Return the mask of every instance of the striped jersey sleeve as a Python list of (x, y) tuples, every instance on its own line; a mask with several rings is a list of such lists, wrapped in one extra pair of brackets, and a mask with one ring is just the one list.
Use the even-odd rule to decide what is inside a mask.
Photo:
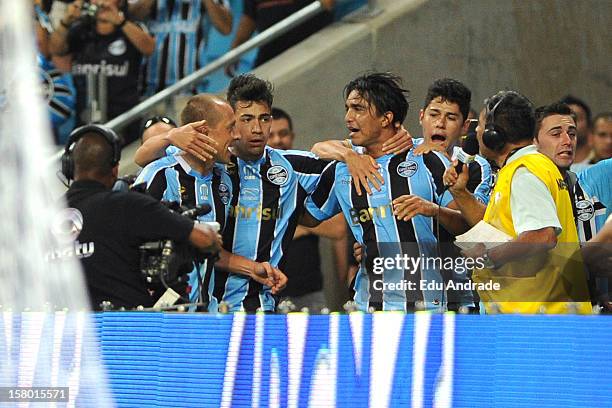
[(474, 196), (477, 200), (486, 205), (488, 203), (491, 190), (491, 182), (492, 172), (490, 164), (482, 156), (476, 156), (476, 160), (469, 165), (469, 179), (467, 188)]
[(321, 174), (318, 185), (314, 191), (306, 200), (306, 209), (316, 220), (323, 221), (332, 217), (340, 212), (341, 210), (340, 204), (336, 195), (336, 169), (339, 162), (335, 161), (328, 164)]
[(433, 151), (423, 155), (423, 161), (433, 180), (435, 189), (434, 199), (436, 203), (442, 204), (442, 196), (445, 191), (445, 187), (443, 183), (443, 175), (446, 169), (450, 164), (449, 160), (439, 152)]
[(282, 155), (290, 162), (297, 177), (299, 183), (305, 191), (309, 194), (313, 193), (319, 181), (320, 176), (325, 168), (330, 162), (325, 160), (320, 159), (314, 154), (310, 152), (295, 150), (290, 150), (282, 152)]

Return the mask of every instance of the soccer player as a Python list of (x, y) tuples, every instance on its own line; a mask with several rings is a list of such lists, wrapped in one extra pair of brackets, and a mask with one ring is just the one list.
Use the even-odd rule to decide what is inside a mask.
[[(320, 160), (313, 154), (308, 152), (276, 150), (267, 146), (272, 118), (271, 111), (273, 99), (271, 84), (252, 75), (241, 75), (231, 81), (227, 94), (228, 100), (234, 110), (240, 139), (235, 142), (234, 147), (237, 156), (234, 160), (235, 165), (230, 173), (234, 185), (228, 224), (224, 234), (224, 245), (229, 251), (260, 262), (266, 261), (282, 270), (285, 254), (294, 234), (307, 195), (313, 191), (327, 162)], [(275, 311), (275, 300), (267, 287), (237, 274), (222, 275), (218, 274), (215, 293), (228, 303), (231, 311), (243, 310), (252, 311), (258, 309), (268, 312)]]
[[(202, 222), (217, 222), (222, 232), (228, 220), (232, 190), (232, 182), (223, 165), (210, 161), (203, 162), (190, 153), (178, 153), (161, 158), (145, 167), (135, 183), (146, 182), (148, 192), (156, 198), (189, 207), (209, 205), (212, 211), (202, 215), (197, 219)], [(211, 95), (201, 94), (191, 97), (181, 114), (181, 120), (185, 125), (176, 131), (187, 130), (207, 126), (208, 136), (214, 139), (219, 147), (214, 158), (218, 163), (230, 163), (229, 145), (238, 137), (234, 132), (235, 120), (232, 108), (224, 100)], [(243, 259), (222, 250), (219, 261), (215, 264), (219, 268), (229, 268), (257, 279), (261, 282), (268, 282), (268, 274), (281, 281), (274, 291), (283, 286), (286, 279), (280, 272), (266, 264)], [(215, 270), (210, 262), (206, 262), (205, 268), (203, 263), (197, 266), (200, 272), (199, 276), (194, 270), (189, 277), (188, 293), (190, 302), (197, 302), (199, 297), (208, 305), (208, 311), (216, 312), (219, 299), (213, 296)]]
[[(272, 96), (271, 84), (252, 75), (241, 75), (231, 81), (227, 96), (235, 112), (236, 127), (241, 139), (233, 146), (236, 154), (232, 173), (233, 193), (229, 218), (224, 237), (224, 247), (236, 254), (260, 261), (269, 261), (273, 266), (282, 268), (284, 256), (293, 236), (307, 194), (313, 191), (320, 174), (327, 163), (309, 152), (293, 151), (278, 151), (266, 146), (270, 132)], [(215, 296), (222, 296), (232, 311), (242, 310), (253, 311), (257, 310), (274, 311), (275, 301), (269, 289), (236, 275), (223, 276), (217, 274)], [(152, 159), (162, 156), (172, 140), (177, 132), (173, 130), (167, 134), (152, 137), (138, 149), (135, 158), (138, 164), (146, 164)], [(366, 158), (354, 153), (347, 161), (357, 185), (362, 182), (369, 191), (368, 181), (381, 176)], [(203, 160), (210, 160), (217, 150), (217, 143), (194, 128), (186, 150)], [(389, 151), (404, 147), (408, 138), (407, 132), (399, 131), (384, 144)]]
[[(358, 193), (345, 163), (332, 162), (324, 171), (317, 189), (307, 201), (306, 224), (312, 226), (342, 211), (357, 242), (365, 246), (365, 260), (355, 278), (355, 302), (360, 310), (366, 311), (372, 308), (386, 310), (406, 310), (414, 308), (416, 301), (421, 301), (425, 309), (443, 311), (446, 306), (445, 289), (438, 289), (443, 280), (440, 269), (437, 265), (423, 264), (412, 270), (404, 265), (395, 264), (389, 267), (380, 268), (380, 261), (405, 254), (417, 260), (421, 254), (434, 260), (437, 254), (432, 218), (416, 215), (408, 220), (394, 218), (393, 200), (405, 195), (415, 195), (433, 202), (438, 202), (443, 188), (441, 180), (447, 161), (439, 152), (432, 152), (416, 157), (412, 151), (393, 155), (383, 151), (383, 144), (394, 135), (398, 123), (402, 123), (408, 110), (407, 91), (401, 88), (399, 78), (389, 73), (374, 73), (361, 76), (350, 82), (344, 90), (346, 112), (345, 119), (352, 145), (363, 147), (369, 156), (376, 160), (382, 179), (380, 190), (366, 196)], [(420, 290), (420, 280), (437, 285), (433, 290)], [(413, 243), (412, 248), (400, 248), (400, 243)], [(418, 286), (412, 287), (407, 281)]]

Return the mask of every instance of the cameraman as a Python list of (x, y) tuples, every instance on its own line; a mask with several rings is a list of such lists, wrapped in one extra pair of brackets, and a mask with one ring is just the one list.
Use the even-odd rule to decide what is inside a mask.
[[(89, 2), (76, 0), (68, 6), (59, 25), (50, 37), (50, 49), (53, 54), (59, 56), (71, 55), (72, 71), (77, 92), (77, 113), (79, 123), (95, 122), (100, 120), (111, 119), (129, 109), (138, 103), (138, 81), (142, 57), (150, 55), (155, 49), (155, 39), (148, 32), (145, 26), (131, 21), (127, 12), (127, 0), (93, 0)], [(98, 77), (103, 72), (107, 78), (107, 118), (90, 117), (87, 111), (87, 95), (95, 90), (87, 89), (87, 76), (90, 72)], [(138, 124), (135, 120), (123, 133), (125, 142), (130, 142), (138, 137)]]
[(203, 252), (219, 252), (222, 238), (207, 226), (199, 224), (172, 212), (151, 197), (134, 192), (114, 192), (110, 190), (117, 177), (120, 149), (117, 135), (110, 129), (97, 125), (88, 125), (74, 131), (70, 136), (62, 162), (62, 171), (68, 179), (75, 178), (66, 195), (69, 208), (58, 217), (64, 228), (68, 225), (73, 233), (76, 257), (81, 258), (93, 309), (100, 309), (101, 301), (110, 301), (114, 307), (134, 308), (140, 305), (153, 306), (154, 300), (146, 289), (145, 281), (139, 270), (139, 245), (148, 241), (168, 239), (178, 242), (188, 242)]

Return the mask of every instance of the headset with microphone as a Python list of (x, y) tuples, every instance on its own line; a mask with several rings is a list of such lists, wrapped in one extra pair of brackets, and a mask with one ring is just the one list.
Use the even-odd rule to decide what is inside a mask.
[(65, 146), (64, 152), (61, 158), (61, 172), (68, 181), (74, 180), (74, 164), (73, 151), (76, 144), (80, 138), (87, 134), (93, 133), (102, 136), (108, 142), (112, 149), (112, 158), (110, 163), (112, 167), (116, 166), (119, 162), (121, 157), (121, 144), (118, 135), (110, 128), (96, 124), (89, 124), (76, 129), (71, 133)]
[(482, 140), (485, 146), (493, 151), (500, 152), (504, 147), (507, 142), (507, 138), (503, 129), (495, 124), (495, 111), (508, 96), (512, 94), (517, 94), (513, 91), (502, 91), (496, 95), (500, 95), (500, 98), (490, 110), (489, 107), (489, 103), (486, 104), (487, 108), (485, 125), (485, 129), (483, 133)]

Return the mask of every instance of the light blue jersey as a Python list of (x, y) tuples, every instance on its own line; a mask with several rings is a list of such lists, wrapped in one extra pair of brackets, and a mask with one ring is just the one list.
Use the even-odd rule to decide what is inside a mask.
[[(259, 160), (248, 162), (235, 157), (235, 164), (231, 173), (234, 189), (228, 221), (223, 238), (225, 248), (235, 254), (260, 262), (267, 262), (282, 270), (284, 256), (293, 238), (298, 221), (302, 213), (306, 196), (315, 189), (321, 173), (328, 162), (318, 159), (313, 153), (292, 150), (284, 151), (266, 147), (264, 154)], [(218, 273), (215, 293), (217, 297), (222, 296), (232, 311), (244, 310), (249, 311), (261, 310), (268, 311), (275, 311), (275, 301), (269, 288), (238, 274), (224, 274)]]
[[(222, 232), (228, 218), (232, 193), (232, 181), (222, 164), (216, 164), (210, 173), (203, 175), (192, 169), (180, 155), (164, 157), (147, 165), (140, 174), (134, 184), (147, 183), (147, 191), (154, 197), (160, 200), (177, 203), (188, 208), (199, 206), (206, 204), (210, 206), (212, 210), (208, 213), (198, 217), (198, 222), (218, 222)], [(212, 263), (207, 262), (194, 264), (194, 269), (189, 275), (188, 295), (191, 303), (197, 303), (200, 293), (208, 295), (201, 297), (209, 303), (208, 312), (217, 312), (219, 299), (213, 296), (215, 277), (215, 271)], [(197, 270), (201, 271), (199, 279)]]
[[(423, 301), (426, 309), (442, 311), (446, 305), (444, 282), (440, 268), (432, 263), (415, 265), (381, 264), (386, 260), (405, 255), (420, 262), (438, 257), (437, 240), (434, 231), (434, 219), (419, 215), (406, 222), (397, 220), (393, 214), (392, 200), (401, 196), (411, 194), (438, 203), (443, 189), (442, 176), (448, 162), (441, 154), (434, 152), (415, 157), (410, 151), (402, 154), (382, 156), (376, 159), (385, 182), (381, 187), (381, 191), (376, 191), (371, 195), (357, 195), (350, 173), (344, 163), (334, 162), (327, 167), (315, 192), (307, 199), (306, 206), (309, 213), (321, 222), (342, 211), (357, 242), (365, 246), (365, 256), (355, 280), (355, 302), (360, 310), (366, 311), (371, 307), (384, 310), (410, 310), (416, 301)], [(421, 281), (433, 284), (432, 290), (421, 290)], [(408, 286), (416, 283), (416, 287)]]
[(592, 238), (603, 226), (606, 220), (612, 213), (612, 158), (603, 160), (577, 174), (578, 181), (575, 192), (576, 198), (576, 218), (580, 242), (585, 242)]

